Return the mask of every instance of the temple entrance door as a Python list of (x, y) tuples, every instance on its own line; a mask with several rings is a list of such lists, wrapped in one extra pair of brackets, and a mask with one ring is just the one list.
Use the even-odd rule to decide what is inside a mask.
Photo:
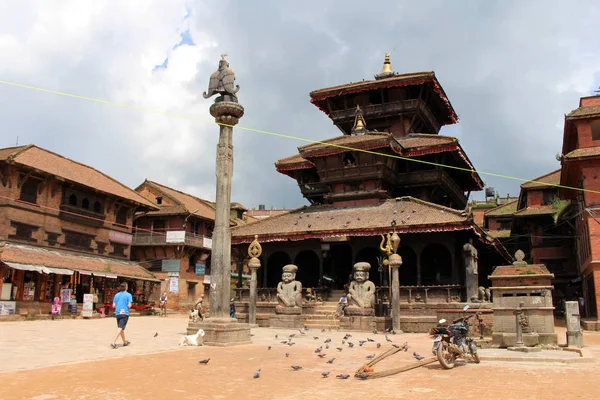
[(450, 253), (444, 245), (438, 244), (430, 244), (422, 251), (421, 258), (421, 271), (422, 285), (437, 285), (452, 284), (452, 258)]
[(264, 287), (276, 287), (281, 280), (282, 270), (283, 266), (291, 263), (290, 257), (287, 252), (279, 251), (270, 255), (267, 261), (267, 280)]
[(359, 251), (356, 257), (355, 263), (360, 262), (368, 262), (371, 266), (369, 273), (369, 280), (373, 282), (379, 286), (383, 286), (383, 277), (378, 271), (379, 266), (378, 264), (377, 257), (381, 256), (381, 251), (376, 247), (365, 247)]
[(302, 283), (303, 288), (314, 288), (318, 287), (320, 276), (320, 260), (317, 254), (311, 250), (304, 250), (299, 253), (294, 260), (294, 264), (298, 267), (298, 271), (296, 275), (296, 280)]
[(399, 270), (399, 278), (401, 286), (416, 286), (418, 283), (417, 254), (409, 247), (401, 247), (398, 249), (398, 253), (402, 258), (402, 264)]
[(329, 255), (331, 270), (331, 276), (335, 281), (334, 287), (337, 289), (342, 289), (349, 279), (349, 275), (352, 274), (353, 265), (352, 254), (352, 247), (347, 244), (332, 243), (330, 247)]

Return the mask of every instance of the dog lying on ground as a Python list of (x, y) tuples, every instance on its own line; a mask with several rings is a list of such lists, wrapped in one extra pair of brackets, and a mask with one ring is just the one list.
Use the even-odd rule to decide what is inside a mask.
[(199, 318), (199, 313), (197, 309), (192, 309), (191, 311), (190, 309), (189, 320), (191, 320), (192, 322), (196, 322)]
[(201, 329), (199, 329), (197, 333), (192, 335), (186, 335), (182, 336), (179, 342), (180, 347), (181, 346), (199, 346), (203, 345), (203, 339), (202, 339), (205, 334), (205, 332)]

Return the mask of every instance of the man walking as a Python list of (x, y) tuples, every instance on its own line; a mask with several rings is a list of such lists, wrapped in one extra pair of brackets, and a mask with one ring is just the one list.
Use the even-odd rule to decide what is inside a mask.
[(127, 346), (131, 343), (127, 341), (124, 333), (129, 317), (129, 310), (132, 304), (132, 295), (127, 292), (127, 283), (121, 282), (119, 289), (120, 291), (114, 296), (113, 303), (113, 309), (114, 307), (118, 328), (117, 333), (111, 346), (114, 349), (118, 348), (116, 342), (119, 336), (122, 338), (123, 346)]

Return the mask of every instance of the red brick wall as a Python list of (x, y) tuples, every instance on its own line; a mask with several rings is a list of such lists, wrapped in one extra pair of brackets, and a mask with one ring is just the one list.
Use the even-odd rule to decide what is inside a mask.
[[(473, 217), (474, 218), (474, 222), (480, 226), (484, 226), (484, 214), (486, 210), (487, 209), (472, 209)], [(489, 229), (495, 229), (490, 227)]]
[(590, 96), (592, 97), (588, 97), (582, 98), (580, 100), (580, 106), (583, 107), (596, 106), (600, 106), (600, 96)]
[[(0, 238), (8, 239), (8, 235), (16, 234), (16, 228), (11, 226), (11, 221), (23, 223), (39, 227), (32, 235), (36, 242), (26, 242), (35, 245), (60, 248), (64, 241), (64, 233), (59, 236), (57, 245), (49, 246), (47, 240), (47, 233), (61, 233), (63, 228), (96, 236), (91, 245), (93, 252), (97, 252), (96, 240), (107, 244), (104, 255), (108, 255), (114, 251), (109, 239), (109, 231), (114, 231), (131, 234), (132, 212), (127, 213), (126, 227), (112, 225), (111, 222), (116, 222), (116, 218), (112, 198), (105, 197), (104, 206), (105, 221), (103, 226), (99, 227), (90, 226), (82, 223), (60, 219), (58, 210), (63, 199), (62, 183), (55, 180), (50, 180), (37, 195), (36, 205), (30, 205), (0, 198)], [(10, 177), (10, 185), (4, 186), (0, 185), (0, 195), (17, 200), (20, 196), (20, 188), (18, 188), (18, 171), (14, 168)], [(125, 250), (125, 258), (129, 259), (130, 248), (128, 245)], [(91, 254), (87, 252), (83, 254)]]
[(528, 197), (527, 202), (528, 207), (532, 207), (541, 206), (543, 205), (543, 191), (541, 190), (529, 190), (527, 194)]
[[(596, 191), (600, 191), (600, 162), (596, 161), (595, 165), (588, 162), (586, 166), (582, 170), (582, 175), (585, 177), (583, 181), (583, 185), (584, 189), (589, 190)], [(600, 205), (600, 194), (591, 192), (587, 191), (589, 192), (585, 192), (585, 198), (586, 206), (591, 207)], [(600, 145), (600, 142), (597, 144)]]

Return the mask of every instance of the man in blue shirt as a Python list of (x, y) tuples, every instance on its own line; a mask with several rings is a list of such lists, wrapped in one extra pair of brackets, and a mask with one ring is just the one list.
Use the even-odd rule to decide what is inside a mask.
[(127, 346), (131, 343), (126, 340), (124, 332), (129, 318), (129, 310), (132, 305), (132, 295), (127, 292), (127, 283), (121, 282), (119, 289), (120, 291), (114, 296), (113, 303), (113, 309), (114, 307), (118, 328), (117, 333), (111, 346), (114, 349), (118, 348), (116, 342), (119, 336), (122, 338), (123, 346)]

